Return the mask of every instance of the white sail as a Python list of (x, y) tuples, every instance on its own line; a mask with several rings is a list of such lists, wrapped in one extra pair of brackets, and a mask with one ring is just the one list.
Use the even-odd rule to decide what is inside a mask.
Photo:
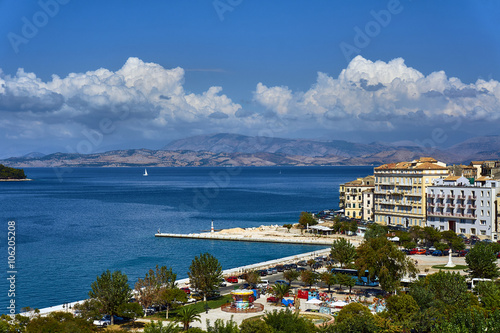
[(147, 169), (145, 169), (144, 172), (143, 176), (148, 176)]

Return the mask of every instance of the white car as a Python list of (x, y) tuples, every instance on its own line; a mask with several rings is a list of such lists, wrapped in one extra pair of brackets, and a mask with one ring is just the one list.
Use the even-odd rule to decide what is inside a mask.
[(257, 284), (257, 288), (267, 288), (269, 285), (269, 281), (267, 280), (261, 280), (259, 284)]
[(99, 320), (94, 320), (93, 323), (94, 325), (99, 326), (104, 326), (102, 327), (106, 326), (111, 325), (111, 320), (106, 318), (103, 318)]

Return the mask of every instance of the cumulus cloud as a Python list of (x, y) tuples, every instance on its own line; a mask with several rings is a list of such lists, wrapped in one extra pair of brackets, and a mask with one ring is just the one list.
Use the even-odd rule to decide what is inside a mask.
[(54, 75), (50, 81), (44, 82), (33, 73), (25, 73), (22, 68), (13, 76), (5, 75), (0, 71), (0, 112), (8, 118), (8, 113), (15, 113), (15, 117), (22, 118), (23, 122), (65, 124), (66, 128), (96, 127), (103, 118), (134, 122), (134, 126), (164, 126), (181, 122), (195, 122), (210, 118), (219, 120), (233, 118), (241, 106), (222, 94), (222, 87), (209, 87), (207, 91), (200, 94), (188, 93), (184, 92), (184, 70), (180, 68), (166, 69), (158, 64), (144, 62), (137, 58), (129, 58), (120, 70), (114, 72), (103, 68), (83, 73), (71, 73), (64, 78)]
[(325, 125), (324, 121), (351, 121), (350, 126), (356, 120), (358, 125), (368, 125), (375, 128), (379, 127), (385, 129), (392, 128), (403, 122), (413, 122), (417, 120), (422, 124), (428, 124), (447, 117), (457, 117), (483, 121), (498, 120), (500, 116), (498, 112), (500, 104), (500, 85), (498, 81), (492, 80), (488, 81), (480, 80), (470, 84), (463, 83), (457, 78), (448, 78), (443, 71), (435, 72), (426, 76), (417, 70), (406, 66), (403, 59), (398, 58), (388, 62), (367, 60), (360, 56), (356, 56), (336, 79), (320, 72), (315, 83), (306, 91), (292, 91), (286, 87), (268, 87), (258, 82), (254, 95), (255, 101), (283, 117), (290, 116), (311, 120), (311, 116), (317, 123)]

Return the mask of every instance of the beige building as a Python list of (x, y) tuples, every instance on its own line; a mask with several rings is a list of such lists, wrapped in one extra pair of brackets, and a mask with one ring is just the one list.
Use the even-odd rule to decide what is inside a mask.
[(477, 178), (481, 175), (478, 172), (478, 168), (475, 167), (471, 165), (453, 165), (448, 167), (449, 169), (449, 174), (453, 176), (457, 176), (460, 177), (462, 176), (466, 178)]
[(340, 185), (339, 195), (340, 209), (344, 208), (344, 213), (346, 217), (361, 219), (363, 218), (363, 192), (368, 189), (373, 189), (374, 185), (374, 176), (372, 175), (363, 178), (359, 178), (353, 181), (345, 183)]
[(447, 176), (449, 171), (445, 163), (436, 160), (430, 157), (424, 157), (410, 162), (404, 162), (385, 164), (374, 169), (375, 182), (374, 195), (374, 222), (386, 225), (419, 226), (424, 227), (426, 220), (426, 187), (432, 185), (434, 179)]
[(370, 187), (372, 188), (367, 189), (362, 192), (362, 219), (366, 221), (373, 221), (374, 215), (374, 187)]

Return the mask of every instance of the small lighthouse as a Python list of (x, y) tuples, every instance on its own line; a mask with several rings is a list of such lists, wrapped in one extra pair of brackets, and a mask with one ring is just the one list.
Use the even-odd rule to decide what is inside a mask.
[(213, 219), (211, 222), (211, 233), (215, 232), (214, 231)]

